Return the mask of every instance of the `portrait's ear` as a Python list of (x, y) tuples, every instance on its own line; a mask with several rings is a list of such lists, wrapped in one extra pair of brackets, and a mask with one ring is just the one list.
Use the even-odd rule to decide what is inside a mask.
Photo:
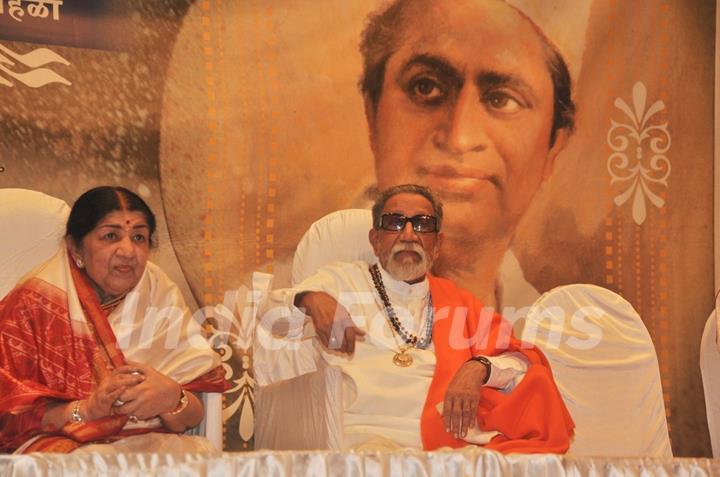
[(570, 134), (567, 128), (562, 128), (557, 130), (555, 140), (548, 152), (543, 172), (543, 182), (548, 180), (552, 174), (557, 156), (566, 146), (570, 136)]
[(368, 137), (372, 152), (375, 153), (376, 150), (375, 145), (375, 137), (374, 130), (375, 132), (376, 111), (376, 107), (371, 99), (368, 94), (363, 94), (364, 109), (365, 115), (368, 128)]

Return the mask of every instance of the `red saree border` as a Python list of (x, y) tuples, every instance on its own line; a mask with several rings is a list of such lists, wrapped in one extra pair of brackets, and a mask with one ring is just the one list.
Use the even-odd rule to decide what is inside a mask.
[(116, 337), (107, 318), (107, 313), (102, 309), (100, 301), (89, 280), (83, 272), (76, 265), (72, 260), (68, 260), (72, 279), (75, 285), (80, 302), (89, 324), (93, 329), (97, 339), (96, 341), (98, 345), (103, 347), (112, 364), (116, 367), (127, 365), (127, 360), (118, 345)]

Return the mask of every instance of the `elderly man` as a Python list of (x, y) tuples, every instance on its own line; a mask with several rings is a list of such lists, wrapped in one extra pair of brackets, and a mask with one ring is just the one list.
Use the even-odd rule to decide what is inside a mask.
[[(546, 360), (540, 351), (511, 337), (510, 326), (469, 293), (449, 281), (427, 274), (444, 241), (442, 206), (425, 186), (399, 185), (382, 192), (373, 207), (373, 225), (368, 237), (380, 264), (360, 262), (330, 264), (292, 289), (273, 291), (263, 307), (255, 353), (255, 372), (262, 384), (289, 379), (327, 365), (338, 367), (343, 373), (343, 448), (365, 449), (404, 447), (438, 448), (443, 446), (460, 447), (470, 442), (507, 452), (565, 452), (574, 427), (556, 387)], [(273, 325), (289, 318), (289, 331), (272, 339)]]
[[(429, 186), (438, 193), (450, 213), (445, 227), (446, 243), (433, 271), (473, 291), (487, 306), (528, 305), (539, 295), (527, 284), (503, 304), (497, 281), (498, 271), (509, 263), (520, 272), (514, 256), (506, 255), (519, 222), (542, 183), (550, 176), (557, 156), (573, 129), (575, 108), (571, 96), (571, 80), (566, 63), (548, 38), (524, 13), (502, 0), (397, 0), (370, 18), (360, 46), (365, 61), (361, 85), (379, 189), (408, 182)], [(509, 280), (524, 279), (521, 272)]]

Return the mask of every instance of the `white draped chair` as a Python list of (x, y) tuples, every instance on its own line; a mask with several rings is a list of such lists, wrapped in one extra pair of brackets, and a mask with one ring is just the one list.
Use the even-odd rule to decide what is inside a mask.
[(711, 441), (713, 457), (720, 458), (720, 348), (718, 341), (717, 311), (713, 311), (710, 315), (705, 326), (701, 341), (700, 350), (700, 366), (704, 391), (705, 402), (708, 425)]
[[(298, 449), (328, 449), (339, 450), (343, 448), (342, 416), (342, 375), (338, 368), (328, 366), (295, 378), (267, 385), (262, 385), (266, 380), (260, 368), (255, 369), (256, 388), (255, 393), (255, 449), (293, 450)], [(370, 211), (363, 209), (347, 209), (328, 214), (311, 225), (298, 244), (293, 261), (291, 278), (293, 286), (311, 275), (323, 265), (335, 261), (363, 260), (373, 264), (376, 260), (368, 239), (368, 232), (373, 224)], [(264, 296), (269, 289), (253, 290)]]
[[(668, 457), (671, 453), (657, 359), (652, 341), (642, 321), (629, 303), (613, 292), (593, 285), (569, 285), (547, 292), (527, 311), (523, 337), (539, 346), (551, 362), (558, 386), (576, 424), (576, 436), (571, 444), (570, 453), (583, 456), (619, 456)], [(342, 376), (336, 368), (327, 368), (283, 382), (258, 387), (256, 398), (256, 447), (275, 449), (342, 449)], [(369, 210), (349, 209), (331, 213), (312, 224), (298, 244), (292, 268), (293, 284), (299, 283), (324, 264), (334, 261), (365, 260), (372, 263), (376, 260), (366, 236), (373, 223)], [(255, 376), (258, 381), (263, 382), (263, 376)]]
[(575, 436), (568, 453), (583, 456), (672, 457), (657, 357), (651, 338), (639, 315), (625, 299), (611, 291), (594, 285), (574, 284), (556, 288), (542, 295), (529, 309), (521, 339), (535, 344), (544, 352), (551, 364), (556, 382), (576, 425)]
[[(16, 283), (36, 267), (53, 256), (63, 240), (65, 233), (65, 226), (71, 208), (62, 200), (33, 190), (5, 188), (0, 190), (0, 281), (0, 300), (13, 289)], [(206, 436), (218, 450), (222, 450), (223, 440), (222, 431), (222, 395), (218, 393), (201, 393), (207, 416), (200, 425), (188, 433)]]

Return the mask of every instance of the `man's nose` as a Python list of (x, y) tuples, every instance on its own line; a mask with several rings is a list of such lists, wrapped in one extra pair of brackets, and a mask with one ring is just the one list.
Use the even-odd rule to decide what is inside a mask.
[(412, 226), (412, 222), (407, 221), (404, 226), (400, 233), (400, 240), (407, 242), (417, 242), (418, 238), (417, 232), (415, 232)]
[(460, 90), (458, 95), (454, 102), (449, 105), (446, 116), (436, 132), (436, 145), (442, 149), (456, 155), (485, 149), (487, 141), (485, 126), (486, 117), (487, 113), (483, 104), (480, 100), (476, 85), (466, 83)]

